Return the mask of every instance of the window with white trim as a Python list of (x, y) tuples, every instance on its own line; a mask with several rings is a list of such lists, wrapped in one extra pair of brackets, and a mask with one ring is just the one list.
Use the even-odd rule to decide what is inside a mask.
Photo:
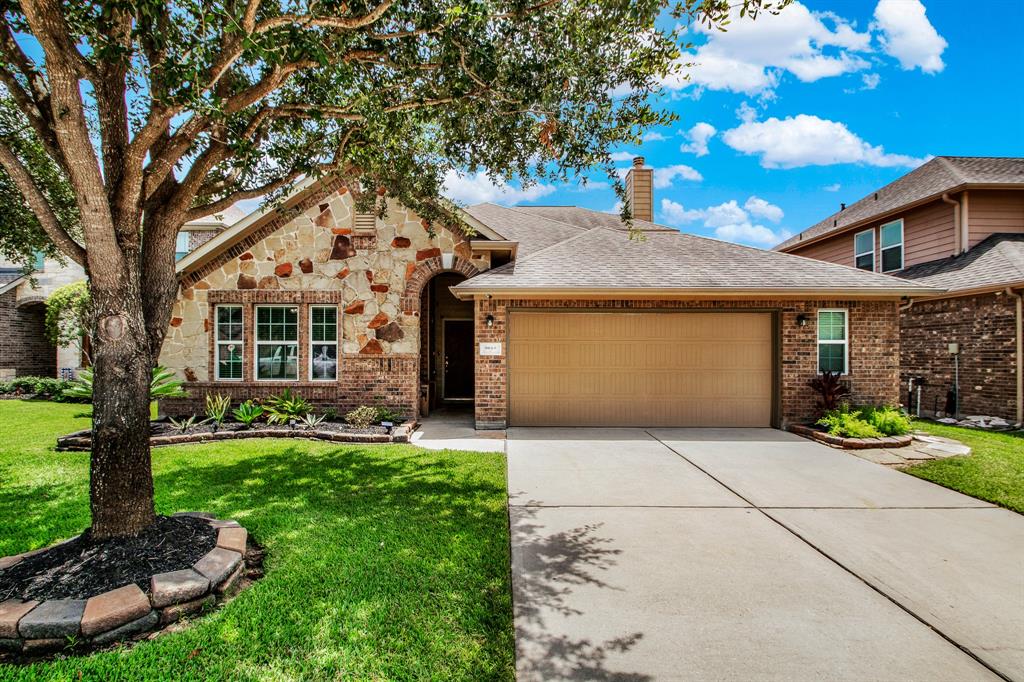
[(255, 335), (255, 376), (257, 380), (298, 380), (298, 307), (294, 305), (268, 305), (256, 306)]
[(818, 372), (838, 372), (846, 375), (848, 371), (848, 315), (846, 309), (820, 309), (818, 313), (817, 331), (818, 335)]
[(880, 226), (881, 272), (892, 272), (903, 268), (904, 255), (903, 220), (901, 219)]
[(310, 379), (314, 381), (332, 381), (337, 379), (338, 353), (338, 306), (315, 305), (309, 307), (310, 323)]
[(244, 345), (243, 318), (243, 310), (241, 305), (217, 305), (215, 311), (216, 317), (215, 340), (216, 350), (215, 379), (220, 380), (241, 380), (243, 376), (243, 349)]
[(185, 231), (179, 231), (176, 238), (175, 255), (175, 260), (179, 260), (189, 253), (190, 233)]
[(855, 256), (855, 267), (859, 269), (871, 271), (875, 271), (875, 255), (874, 232), (873, 228), (857, 233), (854, 238)]

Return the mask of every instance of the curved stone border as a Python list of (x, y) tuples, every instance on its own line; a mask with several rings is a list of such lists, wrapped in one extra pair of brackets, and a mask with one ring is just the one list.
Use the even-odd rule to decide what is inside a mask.
[(807, 425), (794, 424), (788, 427), (789, 431), (801, 436), (813, 439), (839, 448), (848, 449), (893, 448), (905, 447), (911, 445), (913, 439), (910, 435), (900, 436), (888, 436), (880, 438), (846, 438), (832, 435), (826, 432)]
[[(418, 424), (415, 420), (409, 420), (393, 428), (391, 434), (365, 434), (343, 433), (316, 429), (290, 428), (210, 432), (156, 436), (150, 438), (150, 446), (175, 445), (252, 438), (298, 438), (351, 443), (408, 443), (412, 433)], [(58, 437), (56, 449), (60, 451), (89, 451), (91, 447), (91, 435), (89, 429)]]
[[(186, 512), (173, 515), (204, 518), (218, 531), (216, 547), (201, 558), (190, 568), (157, 574), (151, 577), (148, 596), (134, 583), (85, 599), (54, 599), (41, 602), (11, 599), (0, 603), (0, 652), (34, 656), (75, 647), (101, 647), (168, 625), (211, 606), (231, 592), (239, 583), (246, 570), (247, 531), (235, 521), (222, 521), (204, 513)], [(18, 564), (24, 559), (46, 549), (0, 558), (0, 571)]]

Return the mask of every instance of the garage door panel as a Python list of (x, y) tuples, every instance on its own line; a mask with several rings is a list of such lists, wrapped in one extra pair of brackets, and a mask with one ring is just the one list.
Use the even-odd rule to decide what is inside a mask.
[(513, 312), (510, 317), (509, 362), (510, 423), (516, 425), (647, 426), (767, 426), (771, 420), (774, 360), (771, 317), (769, 313), (602, 313), (580, 312), (549, 313)]

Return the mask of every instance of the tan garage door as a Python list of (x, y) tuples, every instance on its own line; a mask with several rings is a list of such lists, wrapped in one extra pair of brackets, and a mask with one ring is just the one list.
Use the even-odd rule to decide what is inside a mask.
[(771, 425), (773, 372), (772, 318), (770, 313), (686, 312), (643, 313), (601, 312), (512, 312), (510, 317), (509, 358), (510, 424), (518, 426), (718, 426), (758, 427)]

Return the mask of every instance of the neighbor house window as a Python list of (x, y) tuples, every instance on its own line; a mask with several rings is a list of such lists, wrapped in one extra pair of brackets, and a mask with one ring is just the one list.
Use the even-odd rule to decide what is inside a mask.
[(902, 219), (882, 225), (880, 229), (881, 267), (882, 272), (889, 272), (902, 269), (904, 259), (903, 250), (903, 223)]
[(255, 354), (256, 376), (257, 380), (298, 380), (298, 308), (292, 304), (284, 306), (256, 306)]
[(189, 233), (184, 231), (179, 231), (176, 238), (175, 255), (175, 260), (179, 260), (189, 253)]
[(848, 359), (847, 311), (840, 309), (823, 309), (818, 312), (818, 362), (819, 372), (838, 372), (846, 375)]
[(34, 255), (33, 270), (39, 272), (44, 271), (45, 267), (45, 254), (43, 251), (35, 250)]
[(310, 306), (310, 380), (323, 380), (328, 381), (337, 379), (338, 350), (338, 310), (336, 306)]
[(217, 380), (241, 380), (243, 376), (243, 310), (241, 306), (235, 305), (220, 305), (215, 308), (216, 320), (216, 360), (215, 375)]
[(855, 242), (855, 267), (863, 270), (874, 271), (875, 267), (874, 229), (870, 229), (856, 234), (854, 238)]

